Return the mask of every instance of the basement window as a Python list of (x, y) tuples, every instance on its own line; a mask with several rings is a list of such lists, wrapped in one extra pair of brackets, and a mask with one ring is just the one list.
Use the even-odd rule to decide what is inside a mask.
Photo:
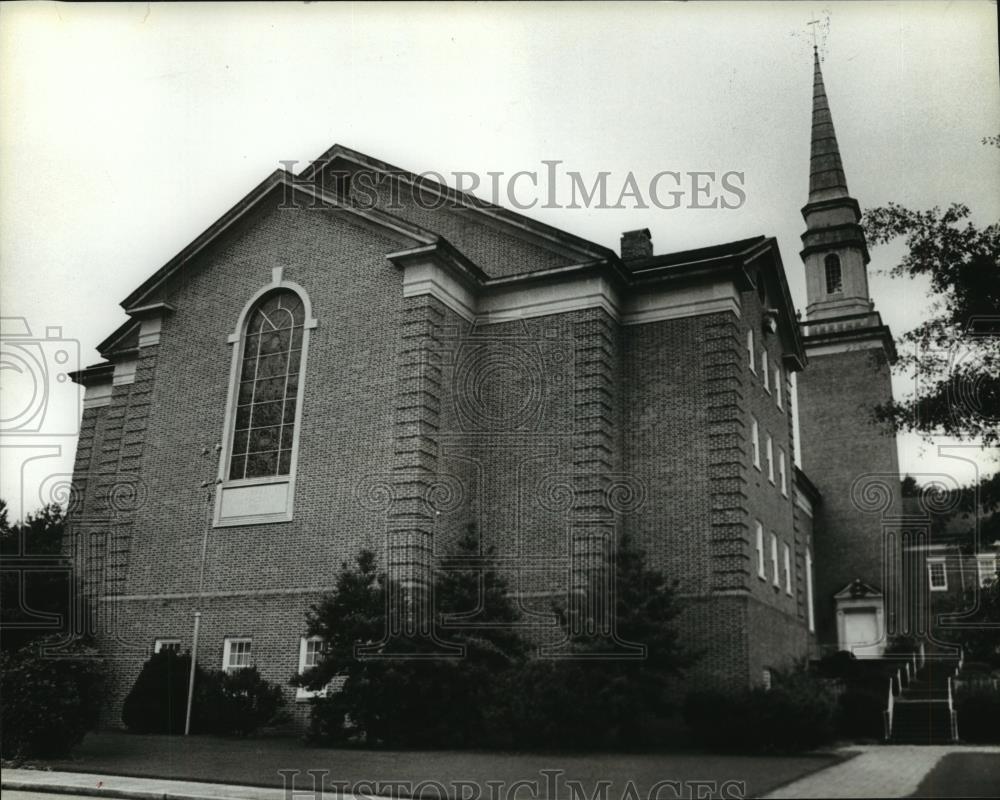
[(154, 640), (154, 653), (159, 653), (162, 651), (171, 651), (179, 654), (181, 645), (180, 639), (172, 638), (159, 638)]

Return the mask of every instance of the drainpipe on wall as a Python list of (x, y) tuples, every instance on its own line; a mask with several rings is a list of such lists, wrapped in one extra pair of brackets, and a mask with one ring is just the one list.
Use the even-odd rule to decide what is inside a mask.
[[(207, 489), (212, 488), (206, 493), (207, 519), (203, 537), (199, 570), (199, 576), (197, 598), (197, 609), (194, 613), (194, 620), (192, 636), (191, 661), (190, 667), (184, 733), (185, 737), (190, 734), (190, 729), (199, 639), (201, 614), (201, 609), (208, 540), (213, 520), (213, 499), (215, 492), (215, 486), (222, 482), (222, 478), (218, 477), (215, 481), (206, 481), (201, 484), (201, 488)], [(216, 453), (220, 450), (220, 446), (216, 445)], [(207, 453), (207, 447), (202, 453)]]

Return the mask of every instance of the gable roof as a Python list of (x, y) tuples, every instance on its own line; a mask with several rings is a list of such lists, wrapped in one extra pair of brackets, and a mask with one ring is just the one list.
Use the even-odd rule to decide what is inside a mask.
[(569, 255), (578, 262), (607, 258), (617, 258), (617, 253), (611, 249), (511, 210), (484, 200), (470, 193), (459, 191), (426, 176), (413, 173), (339, 144), (334, 144), (301, 172), (297, 179), (303, 181), (312, 181), (324, 170), (338, 160), (397, 178), (419, 189), (445, 198), (450, 202), (481, 216), (483, 220), (502, 227), (519, 236), (529, 236), (542, 247), (561, 254)]

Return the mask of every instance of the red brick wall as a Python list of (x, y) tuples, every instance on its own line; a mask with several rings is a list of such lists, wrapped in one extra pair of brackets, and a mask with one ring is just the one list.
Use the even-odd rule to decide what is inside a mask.
[[(786, 386), (783, 412), (748, 369), (744, 338), (751, 325), (776, 364), (782, 348), (761, 333), (757, 294), (744, 293), (742, 318), (728, 312), (621, 328), (604, 310), (594, 309), (475, 328), (428, 296), (403, 298), (401, 274), (383, 256), (401, 246), (337, 212), (266, 209), (166, 285), (159, 294), (177, 310), (165, 319), (160, 344), (142, 349), (135, 384), (116, 388), (110, 406), (86, 413), (76, 469), (85, 513), (96, 512), (79, 530), (99, 543), (96, 561), (108, 571), (90, 590), (118, 598), (104, 605), (103, 646), (111, 657), (115, 699), (106, 722), (114, 724), (120, 703), (157, 637), (177, 637), (189, 648), (202, 545), (207, 530), (201, 649), (203, 665), (221, 666), (223, 636), (253, 636), (255, 660), (266, 678), (284, 684), (296, 669), (306, 607), (333, 582), (340, 565), (366, 546), (416, 580), (471, 522), (508, 562), (512, 583), (542, 640), (553, 631), (552, 603), (566, 603), (586, 563), (628, 529), (690, 602), (681, 624), (692, 648), (707, 650), (695, 673), (698, 680), (741, 686), (759, 679), (761, 665), (779, 666), (806, 648), (800, 566), (806, 535), (793, 527), (790, 455), (788, 498), (750, 465), (749, 412), (789, 455), (792, 451)], [(288, 523), (210, 528), (211, 492), (200, 485), (216, 477), (231, 361), (230, 336), (246, 303), (278, 267), (309, 293), (319, 327), (312, 332), (305, 377), (294, 520)], [(434, 225), (503, 274), (554, 264), (550, 253), (471, 224), (457, 212), (438, 212)], [(757, 519), (795, 546), (796, 596), (789, 597), (756, 579), (752, 521)], [(138, 480), (143, 488), (134, 507), (109, 509), (100, 492)]]
[[(877, 588), (884, 588), (882, 517), (900, 513), (901, 504), (898, 459), (895, 437), (871, 420), (873, 407), (892, 398), (889, 365), (881, 348), (810, 356), (808, 368), (798, 378), (799, 420), (802, 443), (803, 469), (823, 495), (816, 517), (816, 604), (820, 640), (833, 645), (837, 639), (832, 596), (857, 577)], [(862, 481), (852, 498), (852, 487), (858, 479)]]

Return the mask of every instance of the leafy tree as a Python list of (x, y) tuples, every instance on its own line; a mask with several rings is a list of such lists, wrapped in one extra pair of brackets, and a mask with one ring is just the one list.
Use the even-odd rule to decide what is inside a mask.
[[(70, 625), (70, 604), (72, 596), (72, 572), (70, 559), (62, 557), (66, 518), (61, 507), (56, 504), (47, 505), (18, 523), (9, 523), (7, 503), (0, 499), (0, 554), (4, 567), (0, 580), (0, 623), (3, 629), (0, 645), (4, 651), (15, 651), (30, 642), (57, 632), (68, 632)], [(61, 622), (54, 628), (53, 623), (44, 621), (45, 616), (58, 618)]]
[[(878, 419), (892, 423), (896, 429), (921, 432), (926, 438), (939, 433), (994, 445), (1000, 443), (1000, 223), (980, 227), (969, 221), (970, 208), (956, 202), (943, 211), (937, 206), (927, 211), (914, 211), (894, 203), (865, 211), (863, 223), (868, 239), (872, 244), (884, 244), (902, 237), (907, 249), (901, 261), (889, 271), (892, 276), (929, 276), (935, 300), (931, 316), (901, 338), (896, 370), (918, 375), (917, 387), (911, 396), (881, 405), (875, 413)], [(1000, 137), (989, 137), (983, 143), (999, 146)]]
[[(977, 545), (974, 534), (978, 523), (978, 549), (1000, 540), (1000, 473), (982, 478), (979, 482), (927, 497), (921, 508), (930, 517), (932, 538), (938, 541), (942, 535), (953, 536), (966, 555), (977, 552)], [(903, 497), (919, 498), (931, 488), (920, 484), (911, 476), (905, 476), (901, 485)]]

